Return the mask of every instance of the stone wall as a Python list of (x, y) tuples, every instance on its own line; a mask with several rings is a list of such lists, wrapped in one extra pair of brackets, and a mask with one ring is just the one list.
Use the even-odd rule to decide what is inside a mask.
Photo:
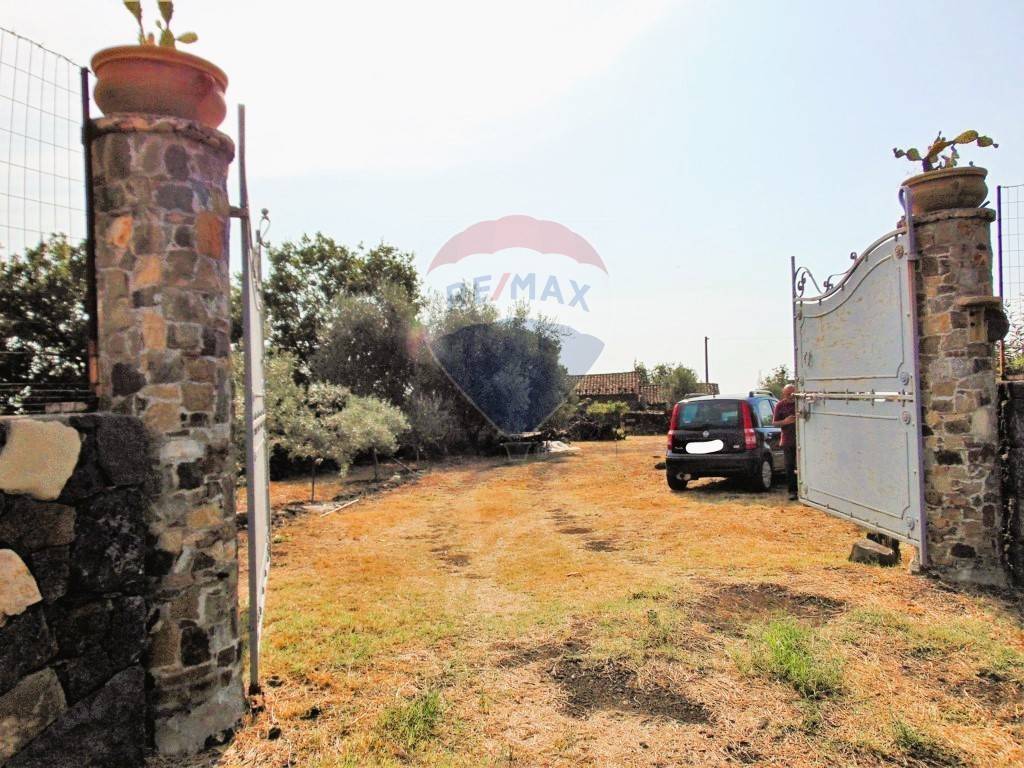
[(230, 460), (230, 389), (228, 232), (230, 211), (225, 181), (235, 148), (228, 136), (186, 120), (139, 115), (114, 115), (93, 122), (92, 131), (100, 366), (100, 407), (139, 417), (154, 444), (160, 483), (146, 523), (152, 548), (148, 573), (154, 609), (150, 619), (149, 702), (154, 744), (161, 753), (186, 754), (228, 737), (244, 707), (237, 613), (237, 573), (233, 476)]
[(154, 484), (148, 438), (139, 420), (131, 417), (99, 414), (32, 419), (0, 419), (0, 732), (0, 763), (13, 768), (42, 768), (141, 765), (146, 739), (145, 679), (144, 666), (148, 608), (146, 570), (146, 519)]
[(992, 257), (989, 229), (995, 214), (991, 209), (953, 209), (915, 217), (914, 222), (918, 254), (915, 276), (918, 309), (924, 445), (925, 499), (928, 522), (928, 543), (931, 566), (939, 575), (950, 580), (1000, 585), (1007, 581), (1001, 562), (1000, 531), (1002, 524), (1000, 481), (997, 463), (997, 386), (994, 371), (994, 347), (986, 328), (986, 314), (992, 301)]
[(166, 754), (188, 754), (228, 738), (244, 710), (237, 603), (238, 575), (230, 433), (230, 384), (227, 172), (235, 150), (229, 137), (186, 120), (140, 115), (114, 115), (91, 124), (99, 334), (99, 405), (108, 413), (6, 421), (0, 458), (0, 759), (14, 766), (106, 766), (137, 765), (147, 744)]
[(631, 435), (667, 435), (671, 413), (661, 410), (648, 410), (646, 411), (629, 411), (624, 415), (623, 420), (625, 431)]
[(1024, 381), (1004, 382), (1000, 385), (1000, 399), (1001, 475), (1003, 483), (1003, 520), (1001, 528), (1001, 548), (1004, 561), (1012, 583), (1019, 587), (1024, 586), (1024, 522), (1021, 515), (1020, 499), (1024, 494)]

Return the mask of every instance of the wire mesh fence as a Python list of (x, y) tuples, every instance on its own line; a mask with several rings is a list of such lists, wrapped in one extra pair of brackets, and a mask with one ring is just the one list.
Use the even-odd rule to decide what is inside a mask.
[(1024, 185), (997, 186), (997, 277), (999, 292), (1004, 304), (1004, 309), (1010, 321), (1010, 329), (1002, 344), (1001, 354), (1003, 374), (1007, 376), (1018, 376), (1024, 374), (1024, 243), (1022, 239), (1024, 234)]
[(1024, 217), (1024, 184), (1011, 186), (998, 186), (997, 191), (998, 217), (998, 249), (1001, 272), (999, 279), (1000, 294), (1008, 306), (1020, 307), (1024, 296), (1024, 243), (1022, 243), (1022, 217)]
[(86, 241), (89, 227), (86, 197), (86, 149), (83, 142), (88, 84), (86, 71), (67, 58), (5, 28), (0, 28), (0, 412), (31, 412), (81, 409), (89, 406), (92, 396), (88, 375), (88, 343), (90, 336), (90, 260)]

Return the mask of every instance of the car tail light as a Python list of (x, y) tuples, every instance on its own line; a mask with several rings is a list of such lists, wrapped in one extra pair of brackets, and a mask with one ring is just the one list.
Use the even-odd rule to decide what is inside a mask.
[(667, 447), (670, 451), (672, 447), (672, 432), (677, 429), (679, 416), (680, 404), (676, 403), (673, 408), (670, 420), (669, 428), (669, 432), (667, 436)]
[(753, 427), (752, 418), (752, 413), (750, 405), (746, 402), (742, 402), (741, 407), (745, 447), (746, 450), (751, 450), (756, 448), (757, 444), (757, 440), (756, 433)]

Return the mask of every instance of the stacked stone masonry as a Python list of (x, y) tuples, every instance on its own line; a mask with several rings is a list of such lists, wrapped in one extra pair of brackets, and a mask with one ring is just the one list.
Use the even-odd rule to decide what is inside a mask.
[(162, 753), (189, 753), (226, 738), (242, 714), (243, 698), (237, 612), (237, 567), (230, 446), (230, 388), (228, 232), (230, 210), (225, 181), (234, 150), (229, 137), (186, 120), (138, 115), (115, 115), (93, 122), (92, 133), (99, 332), (101, 407), (140, 418), (154, 443), (161, 482), (146, 524), (151, 545), (148, 574), (154, 609), (149, 619), (149, 702), (155, 748)]
[(998, 467), (997, 384), (994, 369), (994, 344), (977, 327), (985, 320), (974, 307), (982, 307), (992, 296), (992, 257), (989, 229), (995, 213), (988, 209), (955, 209), (914, 217), (917, 254), (915, 282), (918, 309), (924, 445), (925, 501), (927, 511), (929, 556), (934, 570), (949, 580), (1001, 585), (1006, 579), (1000, 556), (1001, 497)]
[[(148, 437), (138, 419), (106, 414), (0, 421), (0, 731), (0, 764), (15, 768), (82, 768), (141, 765), (146, 741), (145, 649), (148, 608), (146, 570), (146, 516), (156, 480), (152, 473)], [(70, 464), (47, 458), (72, 454)]]

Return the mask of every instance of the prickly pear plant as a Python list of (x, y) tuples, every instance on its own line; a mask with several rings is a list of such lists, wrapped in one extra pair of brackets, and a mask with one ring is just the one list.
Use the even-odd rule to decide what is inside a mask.
[(164, 47), (175, 48), (177, 43), (188, 44), (196, 42), (199, 37), (193, 32), (187, 32), (177, 36), (171, 32), (170, 23), (174, 10), (172, 0), (159, 0), (157, 4), (162, 20), (156, 20), (156, 26), (159, 33), (159, 38), (152, 32), (147, 33), (143, 26), (143, 17), (141, 0), (123, 0), (123, 4), (135, 19), (139, 29), (138, 38), (139, 45), (158, 45)]
[[(940, 132), (924, 154), (914, 147), (905, 150), (892, 148), (896, 158), (904, 157), (913, 162), (921, 162), (924, 172), (945, 168), (957, 166), (959, 157), (958, 145), (976, 144), (980, 147), (998, 147), (991, 137), (980, 135), (977, 131), (969, 130), (960, 134), (951, 140), (947, 140)], [(949, 149), (947, 155), (940, 154)]]

